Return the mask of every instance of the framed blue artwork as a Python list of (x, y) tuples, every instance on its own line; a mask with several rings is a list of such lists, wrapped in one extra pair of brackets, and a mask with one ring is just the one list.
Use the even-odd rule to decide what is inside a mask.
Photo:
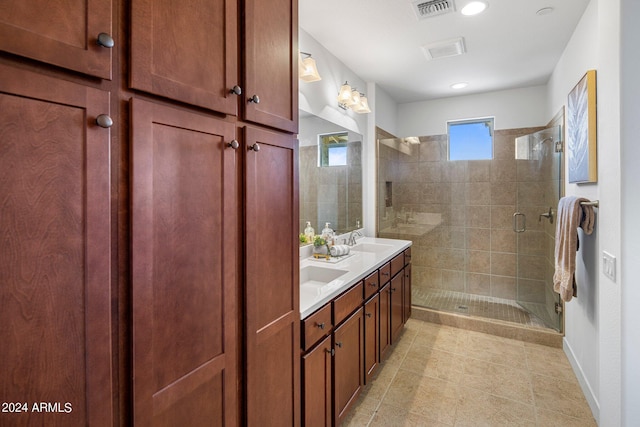
[(568, 96), (567, 105), (567, 137), (568, 178), (570, 183), (597, 183), (597, 124), (596, 117), (597, 113), (596, 92), (596, 70), (589, 70), (571, 91)]

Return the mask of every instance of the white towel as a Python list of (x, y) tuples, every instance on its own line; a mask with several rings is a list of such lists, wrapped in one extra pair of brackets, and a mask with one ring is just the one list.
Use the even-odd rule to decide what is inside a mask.
[(350, 251), (350, 247), (347, 245), (335, 245), (331, 247), (330, 248), (330, 252), (331, 256), (337, 257), (340, 256), (348, 255)]

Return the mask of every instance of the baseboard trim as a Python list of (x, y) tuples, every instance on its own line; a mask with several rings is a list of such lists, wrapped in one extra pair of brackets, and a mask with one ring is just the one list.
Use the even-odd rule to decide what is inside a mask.
[(577, 378), (583, 393), (591, 409), (594, 418), (599, 426), (600, 424), (600, 412), (599, 403), (588, 380), (569, 343), (565, 338), (563, 341), (563, 349), (568, 359)]

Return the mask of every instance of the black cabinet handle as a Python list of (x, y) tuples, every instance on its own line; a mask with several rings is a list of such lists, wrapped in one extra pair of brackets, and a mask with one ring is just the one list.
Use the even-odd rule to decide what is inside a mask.
[(365, 315), (369, 318), (373, 317), (372, 316), (372, 313), (365, 313)]
[(340, 348), (342, 348), (342, 342), (336, 342), (336, 346)]
[(319, 329), (324, 330), (325, 326), (325, 325), (324, 321), (323, 323), (316, 323), (316, 325)]

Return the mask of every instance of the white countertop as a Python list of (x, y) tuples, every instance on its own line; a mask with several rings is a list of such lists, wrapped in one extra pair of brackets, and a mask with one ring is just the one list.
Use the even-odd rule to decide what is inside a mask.
[(376, 253), (366, 252), (359, 252), (352, 249), (353, 255), (337, 263), (330, 263), (326, 261), (307, 258), (300, 258), (300, 269), (311, 265), (325, 268), (339, 270), (344, 270), (348, 272), (332, 281), (320, 291), (317, 287), (300, 284), (300, 307), (301, 319), (305, 318), (323, 306), (332, 299), (358, 282), (389, 261), (398, 254), (411, 246), (412, 242), (407, 240), (365, 237), (358, 239), (358, 244), (376, 244), (389, 245), (384, 250)]

